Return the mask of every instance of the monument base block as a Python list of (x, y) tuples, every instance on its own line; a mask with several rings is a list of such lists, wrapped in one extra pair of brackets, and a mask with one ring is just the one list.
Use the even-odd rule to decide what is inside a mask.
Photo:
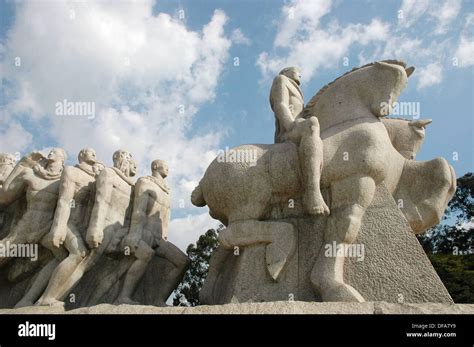
[[(350, 256), (346, 257), (344, 269), (344, 281), (355, 288), (366, 301), (383, 301), (391, 303), (454, 303), (412, 231), (401, 211), (384, 185), (378, 185), (374, 200), (364, 216), (359, 234), (354, 244)], [(211, 271), (203, 286), (200, 297), (203, 304), (214, 304), (281, 301), (321, 301), (320, 296), (311, 284), (310, 274), (320, 252), (326, 252), (329, 257), (335, 250), (335, 245), (324, 243), (323, 236), (328, 217), (318, 216), (301, 218), (288, 218), (279, 220), (293, 224), (296, 248), (275, 282), (268, 272), (265, 259), (266, 244), (258, 244), (239, 248), (237, 252), (219, 247), (211, 258), (210, 267), (218, 267), (219, 271)]]

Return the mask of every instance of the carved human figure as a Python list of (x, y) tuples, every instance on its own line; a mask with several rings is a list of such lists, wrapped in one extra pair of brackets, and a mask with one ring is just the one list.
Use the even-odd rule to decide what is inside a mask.
[[(0, 240), (0, 244), (4, 247), (14, 243), (18, 244), (25, 243), (35, 244), (40, 242), (50, 229), (52, 222), (57, 201), (59, 189), (59, 180), (63, 171), (64, 165), (66, 158), (66, 152), (60, 148), (53, 148), (49, 153), (47, 158), (38, 152), (34, 152), (22, 159), (11, 173), (4, 183), (0, 193), (0, 204), (9, 205), (24, 194), (26, 194), (26, 211), (18, 222), (4, 239)], [(0, 258), (0, 267), (8, 262), (9, 258)]]
[[(155, 255), (165, 258), (174, 265), (174, 269), (167, 275), (166, 280), (158, 284), (161, 292), (170, 294), (179, 282), (188, 264), (188, 257), (171, 243), (167, 241), (168, 228), (170, 217), (170, 190), (165, 180), (168, 175), (168, 166), (164, 161), (156, 160), (151, 163), (152, 175), (140, 178), (135, 185), (133, 208), (130, 229), (123, 243), (123, 248), (128, 247), (136, 259), (127, 271), (122, 289), (117, 299), (117, 303), (134, 304), (139, 304), (131, 299), (136, 286), (145, 272), (149, 263)], [(110, 279), (106, 279), (104, 283), (109, 284), (117, 280), (118, 274), (111, 274)], [(158, 302), (157, 305), (163, 305), (166, 298), (163, 298), (163, 302)]]
[[(0, 188), (1, 190), (3, 186), (3, 182), (5, 181), (12, 171), (16, 163), (16, 159), (14, 155), (6, 153), (0, 153)], [(0, 231), (4, 232), (2, 231), (3, 227), (5, 223), (5, 213), (4, 209), (0, 207)]]
[(16, 163), (16, 159), (14, 155), (7, 153), (0, 153), (0, 188), (2, 188), (4, 182), (12, 171)]
[(85, 148), (78, 153), (78, 165), (66, 167), (61, 177), (59, 192), (59, 196), (52, 226), (50, 231), (43, 243), (48, 248), (54, 252), (58, 249), (64, 249), (68, 255), (54, 270), (54, 272), (48, 274), (44, 273), (43, 278), (39, 275), (28, 292), (16, 306), (18, 307), (32, 305), (44, 289), (43, 282), (48, 283), (46, 290), (36, 304), (45, 305), (63, 304), (56, 299), (57, 293), (55, 292), (84, 258), (88, 252), (84, 239), (93, 204), (95, 192), (95, 181), (97, 176), (104, 167), (96, 158), (95, 149)]
[(324, 200), (321, 194), (320, 187), (320, 180), (323, 163), (323, 143), (320, 137), (320, 131), (318, 119), (314, 116), (303, 118), (304, 101), (302, 92), (300, 88), (300, 74), (297, 68), (293, 67), (287, 67), (280, 72), (273, 82), (270, 94), (270, 105), (275, 114), (276, 122), (275, 143), (288, 142), (293, 142), (298, 146), (299, 158), (301, 168), (303, 183), (303, 204), (307, 213), (312, 214), (320, 214), (329, 215), (329, 209)]
[[(415, 153), (421, 141), (412, 141), (409, 148), (393, 144), (389, 133), (380, 118), (387, 116), (382, 111), (382, 104), (392, 105), (405, 87), (414, 69), (399, 61), (392, 60), (372, 63), (352, 70), (324, 87), (312, 98), (303, 111), (303, 118), (318, 117), (324, 146), (324, 166), (321, 183), (331, 194), (331, 214), (327, 220), (323, 235), (325, 245), (335, 244), (341, 249), (346, 251), (357, 239), (366, 211), (373, 202), (377, 185), (384, 184), (396, 200), (402, 199), (404, 204), (403, 212), (415, 233), (420, 233), (439, 222), (456, 186), (454, 171), (445, 159), (439, 158), (424, 162), (409, 160), (399, 152)], [(255, 224), (274, 222), (271, 213), (274, 209), (277, 215), (279, 207), (297, 192), (302, 190), (299, 170), (306, 170), (296, 164), (300, 154), (294, 143), (288, 142), (275, 145), (242, 145), (231, 150), (253, 150), (257, 152), (256, 165), (251, 167), (236, 163), (221, 163), (216, 160), (212, 162), (190, 198), (195, 206), (208, 206), (211, 215), (228, 227), (219, 234), (220, 246), (247, 245), (262, 242), (263, 227), (256, 231)], [(325, 301), (364, 301), (362, 295), (353, 287), (344, 281), (345, 252), (337, 252), (336, 256), (326, 256), (325, 252), (320, 252), (311, 272), (310, 279), (314, 289)], [(400, 128), (397, 124), (392, 135), (400, 134)], [(412, 128), (407, 134), (407, 138), (411, 138)], [(209, 293), (214, 290), (211, 281)], [(267, 248), (266, 253), (267, 265), (269, 253)], [(220, 266), (221, 257), (215, 263)], [(213, 272), (210, 267), (208, 279)], [(280, 257), (284, 262), (288, 257)]]
[(133, 183), (130, 177), (133, 169), (131, 154), (123, 150), (117, 150), (113, 155), (113, 167), (103, 169), (96, 179), (96, 191), (94, 203), (86, 235), (86, 242), (91, 250), (77, 265), (77, 261), (70, 261), (69, 276), (64, 271), (64, 276), (56, 281), (51, 281), (41, 302), (45, 303), (55, 303), (64, 298), (88, 270), (90, 270), (103, 254), (114, 250), (127, 231), (129, 223), (129, 209), (132, 193)]

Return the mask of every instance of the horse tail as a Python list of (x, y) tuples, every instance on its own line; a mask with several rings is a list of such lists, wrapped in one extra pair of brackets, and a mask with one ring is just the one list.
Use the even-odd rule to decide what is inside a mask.
[(207, 203), (206, 202), (203, 195), (201, 183), (199, 183), (193, 191), (191, 195), (191, 201), (194, 206), (201, 207), (206, 206)]

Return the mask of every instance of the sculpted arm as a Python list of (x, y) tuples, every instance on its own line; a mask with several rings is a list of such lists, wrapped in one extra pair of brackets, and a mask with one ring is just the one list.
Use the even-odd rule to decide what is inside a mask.
[(96, 192), (95, 201), (87, 233), (86, 240), (91, 248), (97, 248), (102, 241), (103, 237), (103, 231), (104, 223), (108, 210), (110, 207), (110, 202), (112, 193), (113, 185), (111, 181), (113, 177), (109, 171), (109, 169), (104, 169), (99, 175), (96, 182)]
[(135, 187), (135, 197), (134, 201), (130, 227), (129, 234), (140, 237), (147, 215), (147, 210), (149, 198), (149, 194), (146, 188), (146, 183), (139, 181)]
[(290, 108), (290, 97), (288, 89), (285, 85), (283, 77), (279, 75), (274, 80), (271, 91), (272, 107), (276, 117), (285, 131), (289, 131), (293, 127), (294, 121), (291, 109)]
[(64, 241), (66, 237), (67, 231), (67, 224), (70, 216), (71, 210), (71, 201), (73, 200), (75, 191), (75, 183), (72, 176), (73, 175), (72, 168), (66, 167), (63, 173), (61, 178), (59, 192), (59, 196), (52, 226), (51, 231), (53, 238), (53, 245), (58, 248)]

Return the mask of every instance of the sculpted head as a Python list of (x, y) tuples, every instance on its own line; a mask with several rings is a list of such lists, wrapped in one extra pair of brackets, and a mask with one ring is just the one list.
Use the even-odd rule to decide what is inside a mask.
[(301, 76), (298, 68), (296, 67), (287, 67), (282, 70), (281, 70), (279, 74), (282, 75), (283, 75), (291, 79), (297, 83), (299, 85), (301, 81)]
[[(392, 61), (388, 62), (376, 62), (371, 66), (356, 71), (361, 74), (362, 79), (358, 83), (360, 87), (361, 98), (367, 100), (373, 114), (378, 117), (382, 117), (386, 116), (391, 112), (391, 108), (407, 85), (408, 77), (414, 72), (414, 67), (405, 69), (406, 63), (399, 61)], [(367, 73), (367, 76), (362, 76)]]
[(2, 186), (4, 181), (12, 171), (16, 163), (16, 158), (14, 155), (6, 153), (0, 153), (0, 187)]
[(86, 163), (90, 165), (94, 165), (97, 161), (96, 157), (96, 153), (94, 149), (90, 148), (83, 148), (85, 149), (81, 149), (78, 155), (78, 159), (79, 163)]
[(0, 165), (14, 166), (16, 163), (16, 158), (13, 154), (5, 153), (0, 153)]
[(425, 119), (415, 120), (391, 118), (383, 118), (382, 121), (388, 132), (393, 147), (404, 157), (409, 160), (414, 160), (425, 139), (425, 127), (433, 121), (430, 119)]
[(151, 170), (153, 174), (154, 175), (158, 174), (162, 177), (165, 178), (168, 176), (169, 170), (167, 165), (165, 161), (156, 159), (158, 160), (154, 160), (151, 164)]
[(137, 171), (137, 164), (135, 160), (133, 159), (131, 159), (130, 164), (130, 177), (132, 177), (136, 175)]
[(66, 151), (64, 149), (60, 148), (52, 148), (49, 153), (47, 158), (49, 162), (60, 162), (64, 163), (66, 161), (67, 157)]
[[(423, 119), (421, 120), (413, 120), (408, 123), (411, 131), (411, 134), (409, 142), (411, 146), (410, 152), (406, 153), (406, 157), (409, 159), (415, 159), (416, 155), (421, 147), (425, 139), (425, 132), (426, 126), (433, 121), (430, 119)], [(403, 155), (405, 153), (400, 153)]]
[(114, 167), (118, 169), (128, 177), (130, 176), (130, 174), (132, 166), (132, 156), (128, 151), (122, 150), (117, 150), (113, 155), (113, 163)]

